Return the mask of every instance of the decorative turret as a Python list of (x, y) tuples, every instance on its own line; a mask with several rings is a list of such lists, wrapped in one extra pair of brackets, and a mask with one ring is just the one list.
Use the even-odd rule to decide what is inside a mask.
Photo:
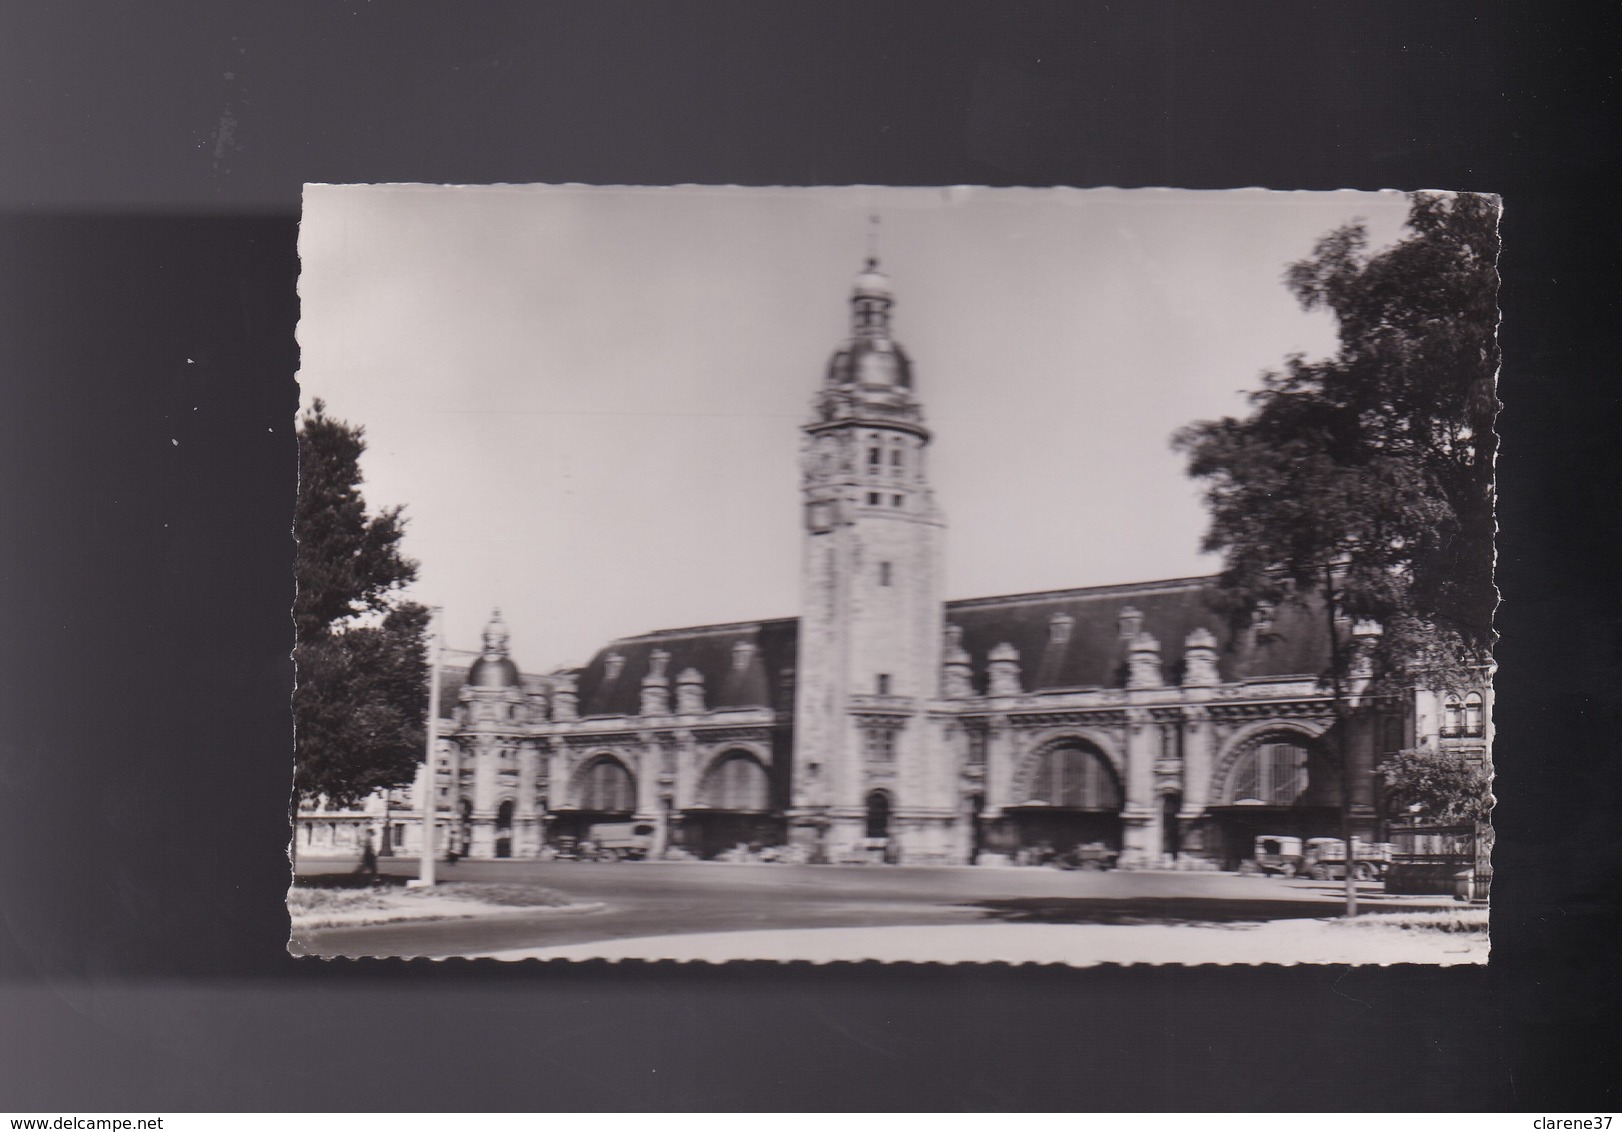
[(1182, 683), (1186, 687), (1207, 687), (1217, 685), (1220, 681), (1217, 665), (1216, 638), (1209, 630), (1199, 626), (1187, 635), (1184, 646), (1184, 671)]
[(480, 657), (469, 669), (466, 686), (474, 688), (518, 688), (520, 684), (518, 668), (508, 654), (509, 632), (501, 617), (500, 610), (495, 609), (483, 632), (483, 651)]
[(1373, 676), (1373, 655), (1384, 629), (1377, 621), (1364, 619), (1356, 622), (1352, 629), (1353, 645), (1353, 654), (1351, 659), (1350, 674), (1353, 679), (1367, 680)]
[(1022, 695), (1024, 691), (1021, 680), (1021, 668), (1018, 650), (1011, 643), (1003, 642), (994, 647), (988, 655), (989, 685), (989, 694), (993, 696), (1013, 696)]
[(1154, 688), (1163, 686), (1161, 666), (1160, 645), (1157, 639), (1146, 632), (1140, 632), (1133, 639), (1129, 648), (1127, 688)]
[(706, 711), (704, 676), (696, 669), (689, 667), (681, 672), (677, 679), (677, 713), (684, 715), (699, 714)]
[(946, 629), (942, 675), (943, 694), (948, 698), (959, 699), (972, 697), (974, 693), (972, 682), (972, 667), (970, 655), (961, 644), (962, 626), (951, 624)]
[(548, 717), (547, 694), (543, 687), (531, 686), (525, 686), (525, 697), (528, 706), (529, 718), (534, 721), (545, 721)]
[(922, 411), (913, 394), (913, 373), (910, 358), (891, 335), (891, 311), (895, 301), (888, 277), (880, 271), (876, 257), (869, 256), (851, 294), (851, 336), (831, 357), (816, 404), (816, 417), (823, 422), (858, 419), (904, 422), (922, 431)]
[(650, 655), (648, 672), (642, 680), (640, 714), (644, 716), (660, 716), (669, 714), (670, 703), (669, 682), (666, 673), (670, 653), (661, 649), (656, 649)]
[(554, 721), (572, 721), (578, 719), (578, 692), (576, 676), (572, 673), (560, 673), (554, 679), (552, 698), (552, 717)]
[(1127, 605), (1120, 610), (1118, 616), (1118, 634), (1121, 640), (1130, 641), (1135, 639), (1141, 631), (1142, 623), (1142, 613), (1134, 607)]

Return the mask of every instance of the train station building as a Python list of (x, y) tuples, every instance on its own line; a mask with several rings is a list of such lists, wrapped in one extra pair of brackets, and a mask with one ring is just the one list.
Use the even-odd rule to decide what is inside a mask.
[(802, 432), (802, 483), (796, 505), (802, 510), (802, 597), (798, 617), (652, 631), (606, 644), (582, 669), (526, 674), (498, 613), (484, 630), (482, 655), (469, 666), (442, 670), (443, 715), (432, 781), (377, 796), (352, 812), (311, 807), (299, 815), (299, 853), (353, 854), (368, 835), (392, 852), (417, 853), (425, 802), (438, 813), (438, 849), (476, 858), (539, 857), (610, 822), (646, 827), (654, 854), (708, 858), (746, 846), (800, 861), (923, 864), (1014, 863), (1087, 845), (1105, 850), (1123, 867), (1234, 868), (1258, 835), (1339, 836), (1345, 790), (1359, 838), (1376, 838), (1382, 818), (1375, 766), (1384, 753), (1423, 744), (1454, 746), (1483, 758), (1489, 736), (1489, 688), (1460, 698), (1420, 692), (1397, 703), (1363, 701), (1334, 735), (1332, 699), (1319, 685), (1333, 631), (1354, 651), (1373, 627), (1328, 623), (1321, 607), (1305, 601), (1262, 610), (1238, 627), (1213, 602), (1215, 578), (1201, 577), (946, 601), (939, 590), (949, 528), (931, 486), (923, 395), (928, 386), (892, 333), (893, 288), (871, 259), (850, 293), (850, 336), (828, 360)]

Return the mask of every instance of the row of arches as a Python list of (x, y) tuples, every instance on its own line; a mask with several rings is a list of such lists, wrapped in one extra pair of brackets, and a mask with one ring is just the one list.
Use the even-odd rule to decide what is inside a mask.
[[(786, 832), (781, 814), (773, 809), (771, 781), (766, 767), (752, 751), (735, 749), (722, 752), (708, 767), (690, 806), (670, 813), (672, 843), (700, 857), (711, 857), (740, 845), (781, 845)], [(560, 837), (586, 838), (595, 824), (628, 820), (638, 808), (637, 785), (633, 771), (615, 755), (605, 753), (592, 757), (578, 772), (575, 782), (575, 808), (554, 815), (554, 833)]]
[[(1083, 739), (1066, 739), (1044, 746), (1028, 758), (1017, 780), (1015, 804), (1095, 811), (1120, 810), (1123, 804), (1122, 785), (1114, 766), (1097, 746)], [(1308, 791), (1313, 749), (1304, 735), (1284, 733), (1268, 735), (1248, 744), (1228, 766), (1216, 805), (1292, 806)], [(765, 811), (771, 808), (771, 786), (768, 772), (754, 753), (738, 749), (723, 752), (708, 768), (696, 794), (697, 807), (721, 810)], [(608, 813), (630, 813), (638, 807), (635, 775), (619, 757), (604, 752), (591, 758), (577, 773), (571, 806), (580, 810)], [(504, 825), (510, 825), (511, 802), (502, 803), (509, 813)]]
[[(1046, 745), (1028, 756), (1015, 782), (1014, 803), (1004, 807), (1006, 818), (986, 845), (979, 817), (980, 799), (972, 799), (965, 817), (974, 831), (974, 848), (1048, 848), (1061, 853), (1088, 843), (1121, 849), (1124, 791), (1116, 768), (1099, 747), (1081, 738), (1065, 738)], [(1279, 732), (1252, 741), (1230, 761), (1209, 805), (1224, 857), (1242, 856), (1251, 837), (1263, 833), (1289, 834), (1333, 820), (1335, 801), (1314, 786), (1317, 741), (1296, 732)], [(675, 842), (703, 857), (740, 844), (781, 844), (785, 831), (780, 811), (773, 808), (770, 774), (757, 756), (745, 749), (726, 750), (709, 765), (691, 805), (674, 814)], [(554, 836), (587, 837), (594, 823), (627, 821), (639, 810), (636, 776), (621, 758), (605, 752), (592, 757), (575, 775), (572, 804), (555, 810), (548, 819)], [(866, 837), (883, 840), (892, 836), (895, 798), (880, 788), (864, 795)], [(496, 856), (511, 855), (515, 804), (510, 798), (499, 803), (494, 824)], [(1162, 819), (1165, 852), (1177, 853), (1179, 796), (1167, 795)], [(466, 854), (473, 806), (462, 799), (453, 847)]]
[[(721, 810), (764, 811), (770, 808), (770, 781), (766, 769), (752, 753), (740, 749), (724, 753), (709, 766), (697, 793), (699, 807)], [(577, 777), (576, 804), (582, 810), (611, 813), (630, 812), (636, 809), (636, 784), (631, 770), (616, 756), (603, 754), (595, 757), (582, 768)]]
[[(1299, 836), (1333, 835), (1339, 827), (1338, 775), (1325, 761), (1325, 751), (1316, 736), (1282, 727), (1251, 736), (1219, 764), (1207, 808), (1211, 821), (1206, 848), (1234, 864), (1248, 854), (1253, 837), (1267, 832)], [(1062, 738), (1028, 755), (1013, 783), (1013, 804), (1003, 807), (1004, 819), (991, 829), (988, 843), (981, 844), (979, 823), (975, 822), (975, 852), (987, 848), (1014, 853), (1033, 850), (1061, 854), (1084, 844), (1121, 850), (1124, 795), (1118, 770), (1101, 748), (1082, 738)], [(1172, 856), (1182, 851), (1182, 793), (1170, 789), (1160, 796), (1161, 851)]]

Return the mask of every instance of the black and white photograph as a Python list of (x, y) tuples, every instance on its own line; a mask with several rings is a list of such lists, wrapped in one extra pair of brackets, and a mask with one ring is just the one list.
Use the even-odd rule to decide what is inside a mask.
[(401, 1128), (460, 1114), (703, 1115), (710, 1126), (828, 1111), (887, 1125), (1012, 1112), (1166, 1125), (1226, 1112), (1256, 1128), (1370, 1112), (1397, 1129), (1460, 1120), (1521, 1130), (1601, 1124), (1615, 1108), (1622, 838), (1618, 332), (1615, 110), (1622, 9), (1450, 0), (1135, 0), (514, 0), (131, 4), (16, 0), (0, 7), (0, 395), (0, 645), (0, 1126)]
[(290, 952), (305, 957), (1064, 964), (1484, 964), (1492, 870), (1493, 566), (1499, 202), (1484, 194), (975, 188), (308, 184), (299, 233), (299, 461)]

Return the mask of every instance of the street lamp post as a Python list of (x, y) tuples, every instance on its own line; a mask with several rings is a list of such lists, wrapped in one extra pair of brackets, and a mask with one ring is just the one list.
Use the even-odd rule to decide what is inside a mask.
[(437, 803), (434, 761), (436, 754), (440, 705), (440, 673), (442, 644), (441, 607), (435, 606), (430, 611), (429, 701), (426, 725), (425, 752), (420, 772), (419, 800), (422, 816), (422, 843), (419, 856), (419, 877), (408, 882), (409, 887), (433, 887), (436, 883), (436, 849)]

